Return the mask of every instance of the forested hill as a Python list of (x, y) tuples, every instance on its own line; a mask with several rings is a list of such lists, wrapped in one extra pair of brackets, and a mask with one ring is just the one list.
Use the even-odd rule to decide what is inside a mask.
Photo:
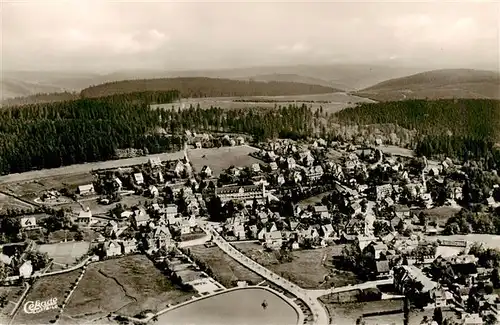
[(182, 139), (178, 137), (165, 137), (153, 132), (159, 125), (159, 112), (150, 110), (147, 103), (156, 102), (171, 102), (179, 97), (177, 90), (167, 92), (146, 92), (92, 99), (82, 99), (58, 102), (9, 107), (0, 110), (0, 174), (28, 171), (32, 169), (51, 168), (78, 163), (113, 159), (118, 148), (135, 148), (154, 153), (172, 150), (179, 150), (182, 146)]
[(436, 70), (420, 73), (401, 78), (391, 79), (362, 90), (356, 93), (358, 96), (371, 98), (380, 101), (389, 101), (409, 99), (440, 99), (463, 98), (479, 98), (500, 99), (500, 76), (499, 72), (468, 69), (444, 69), (442, 70)]
[(81, 90), (81, 96), (88, 98), (106, 96), (116, 94), (143, 91), (165, 91), (174, 89), (178, 90), (183, 98), (192, 97), (222, 97), (245, 96), (269, 96), (292, 95), (317, 94), (334, 92), (337, 90), (330, 87), (300, 83), (290, 82), (261, 82), (199, 77), (191, 78), (168, 78), (156, 79), (128, 80), (106, 83)]
[(29, 104), (44, 103), (56, 102), (70, 100), (78, 99), (80, 96), (78, 92), (55, 92), (53, 93), (40, 93), (23, 97), (17, 97), (5, 99), (1, 102), (1, 106), (27, 105)]
[(493, 148), (494, 144), (500, 141), (500, 101), (487, 99), (443, 99), (441, 100), (412, 100), (377, 103), (365, 103), (352, 108), (347, 108), (337, 113), (335, 117), (341, 123), (362, 125), (375, 124), (396, 124), (407, 129), (416, 130), (420, 136), (417, 148), (418, 153), (430, 156), (443, 153), (449, 156), (464, 157), (481, 157)]

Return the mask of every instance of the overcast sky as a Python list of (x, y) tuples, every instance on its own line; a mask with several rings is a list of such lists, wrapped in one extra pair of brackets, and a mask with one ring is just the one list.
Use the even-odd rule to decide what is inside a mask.
[(315, 3), (297, 2), (209, 2), (123, 1), (87, 0), (76, 1), (33, 0), (20, 2), (1, 0), (2, 69), (44, 70), (61, 69), (105, 71), (124, 69), (194, 69), (304, 63), (350, 63), (384, 61), (402, 62), (410, 65), (440, 67), (474, 67), (498, 69), (499, 55), (500, 3), (495, 1), (425, 2), (319, 2)]

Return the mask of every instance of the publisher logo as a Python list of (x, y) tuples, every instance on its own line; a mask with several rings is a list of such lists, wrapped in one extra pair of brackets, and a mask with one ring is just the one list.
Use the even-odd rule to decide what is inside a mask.
[(53, 298), (43, 301), (38, 300), (34, 301), (27, 301), (24, 305), (24, 312), (27, 314), (36, 314), (53, 309), (57, 309), (58, 308), (57, 303), (57, 298)]

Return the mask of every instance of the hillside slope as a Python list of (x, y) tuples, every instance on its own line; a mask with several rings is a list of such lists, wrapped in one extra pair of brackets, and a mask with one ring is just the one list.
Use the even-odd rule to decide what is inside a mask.
[(368, 97), (380, 101), (388, 101), (410, 99), (435, 99), (458, 98), (481, 98), (500, 99), (500, 74), (492, 71), (465, 69), (445, 69), (443, 70), (436, 70), (420, 73), (405, 77), (388, 80), (362, 90), (356, 93), (357, 96)]
[[(289, 74), (271, 73), (273, 74), (254, 75), (256, 76), (236, 78), (234, 79), (241, 80), (249, 80), (261, 82), (270, 82), (274, 81), (279, 82), (291, 82), (307, 84), (318, 85), (328, 87), (333, 87), (335, 90), (335, 85), (325, 80), (300, 75), (296, 74)], [(342, 92), (342, 89), (336, 89), (336, 91)]]
[(268, 96), (291, 95), (318, 94), (336, 92), (334, 88), (316, 85), (286, 82), (256, 82), (225, 79), (217, 79), (200, 77), (198, 78), (167, 78), (157, 79), (127, 80), (108, 83), (90, 87), (82, 90), (80, 94), (84, 97), (94, 97), (107, 96), (116, 94), (143, 91), (157, 91), (176, 90), (180, 91), (182, 97), (221, 97), (244, 96)]

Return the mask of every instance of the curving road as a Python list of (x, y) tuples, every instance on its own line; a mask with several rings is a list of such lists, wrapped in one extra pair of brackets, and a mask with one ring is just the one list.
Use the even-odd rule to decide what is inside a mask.
[(313, 320), (315, 325), (325, 325), (329, 324), (329, 314), (317, 298), (325, 295), (353, 290), (370, 288), (385, 284), (393, 284), (392, 278), (367, 282), (359, 284), (321, 290), (312, 290), (304, 289), (289, 281), (283, 278), (254, 261), (243, 254), (236, 249), (229, 243), (216, 231), (212, 227), (211, 223), (200, 223), (200, 226), (207, 234), (212, 236), (212, 241), (227, 254), (237, 261), (256, 273), (273, 283), (288, 291), (299, 299), (303, 300), (313, 313)]
[(298, 298), (304, 301), (307, 306), (309, 307), (313, 314), (314, 324), (323, 325), (329, 324), (329, 317), (328, 313), (323, 306), (317, 299), (316, 295), (310, 293), (310, 290), (306, 290), (283, 278), (247, 257), (237, 250), (227, 242), (209, 225), (201, 227), (208, 233), (212, 235), (214, 243), (227, 254), (251, 270), (288, 291)]

